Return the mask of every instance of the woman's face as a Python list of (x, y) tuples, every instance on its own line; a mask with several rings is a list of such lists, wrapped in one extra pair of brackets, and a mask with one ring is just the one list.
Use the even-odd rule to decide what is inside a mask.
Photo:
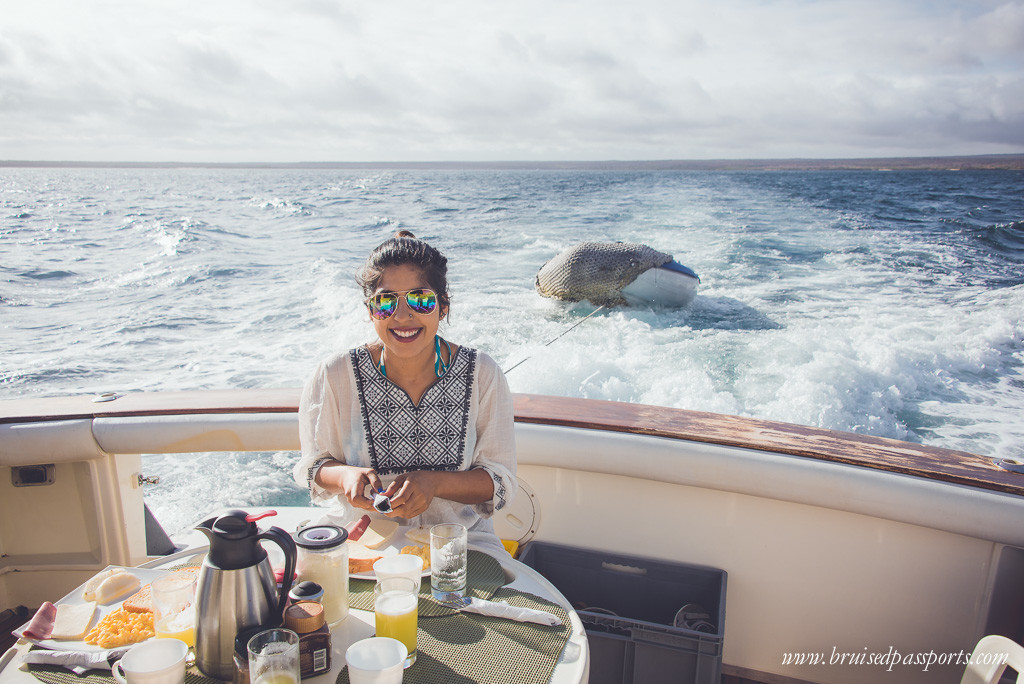
[[(410, 359), (420, 354), (427, 354), (432, 356), (434, 340), (442, 315), (446, 313), (439, 302), (433, 311), (428, 314), (419, 314), (410, 309), (404, 295), (399, 298), (397, 310), (388, 318), (380, 320), (371, 317), (376, 332), (387, 350), (387, 354)], [(387, 291), (402, 293), (416, 289), (431, 288), (422, 270), (410, 264), (402, 264), (385, 268), (377, 288), (374, 294)]]

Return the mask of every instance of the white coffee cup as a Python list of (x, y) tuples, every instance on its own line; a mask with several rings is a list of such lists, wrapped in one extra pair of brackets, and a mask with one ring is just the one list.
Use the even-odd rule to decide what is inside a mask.
[(407, 648), (401, 641), (386, 637), (371, 637), (354, 643), (346, 650), (346, 660), (349, 671), (349, 680), (351, 684), (401, 684), (404, 674), (404, 665), (407, 654)]
[(399, 554), (390, 556), (385, 556), (377, 560), (373, 565), (375, 576), (378, 581), (395, 577), (407, 577), (418, 583), (421, 579), (423, 571), (423, 557), (409, 554)]
[(121, 684), (184, 684), (188, 644), (176, 638), (159, 638), (140, 643), (132, 647), (112, 668), (112, 676)]

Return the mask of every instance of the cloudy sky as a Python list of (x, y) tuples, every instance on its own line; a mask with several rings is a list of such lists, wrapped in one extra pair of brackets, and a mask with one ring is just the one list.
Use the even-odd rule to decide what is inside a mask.
[(1024, 0), (129, 0), (0, 0), (0, 160), (221, 161), (582, 160), (912, 156), (1024, 152)]

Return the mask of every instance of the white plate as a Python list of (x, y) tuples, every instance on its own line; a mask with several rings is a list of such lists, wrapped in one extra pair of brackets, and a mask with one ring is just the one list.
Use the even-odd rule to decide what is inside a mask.
[[(93, 644), (88, 644), (80, 640), (58, 640), (50, 639), (38, 640), (25, 638), (29, 642), (46, 649), (57, 650), (99, 652), (109, 650)], [(140, 580), (140, 589), (144, 586), (161, 577), (168, 575), (172, 571), (131, 567), (117, 566), (112, 565), (105, 569), (111, 569), (120, 567), (134, 575)], [(97, 610), (89, 629), (93, 628), (104, 616), (120, 607), (123, 601), (135, 593), (135, 591), (107, 604), (97, 604)], [(77, 604), (84, 603), (83, 594), (87, 581), (55, 603), (60, 604)], [(19, 634), (28, 627), (28, 621), (14, 632)]]
[[(403, 547), (413, 545), (423, 547), (425, 545), (407, 538), (405, 533), (410, 527), (399, 527), (395, 534), (387, 544), (375, 550), (384, 556), (398, 555)], [(360, 573), (350, 573), (350, 578), (376, 580), (376, 574), (372, 571)], [(421, 577), (429, 577), (431, 573), (429, 568), (421, 572)]]

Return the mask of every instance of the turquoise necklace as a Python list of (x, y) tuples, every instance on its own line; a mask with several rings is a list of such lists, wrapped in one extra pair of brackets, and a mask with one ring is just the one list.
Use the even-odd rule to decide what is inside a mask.
[[(450, 344), (447, 340), (442, 340), (439, 335), (435, 335), (434, 343), (435, 353), (435, 376), (438, 378), (442, 377), (446, 371), (450, 368), (454, 360)], [(384, 349), (382, 348), (378, 366), (379, 370), (384, 377), (387, 377), (384, 359)], [(441, 341), (446, 346), (449, 360), (448, 364), (444, 363), (441, 353)]]

